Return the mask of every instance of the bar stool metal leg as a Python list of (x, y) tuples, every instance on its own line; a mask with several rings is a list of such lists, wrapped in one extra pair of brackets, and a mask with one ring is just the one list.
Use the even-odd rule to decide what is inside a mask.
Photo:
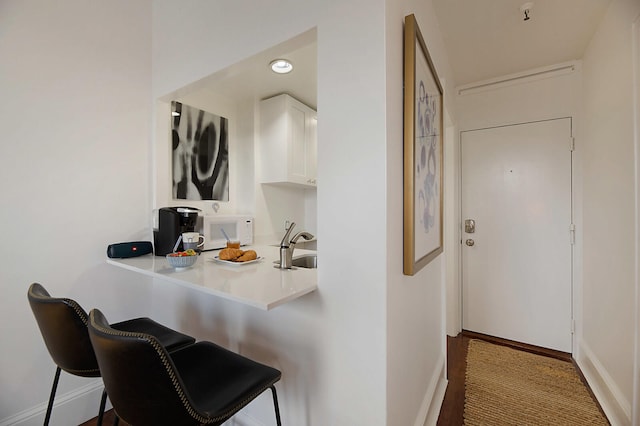
[(106, 402), (107, 395), (106, 388), (104, 388), (103, 391), (100, 404), (99, 412), (97, 420), (97, 426), (102, 426), (103, 419)]
[(281, 426), (281, 420), (279, 411), (279, 407), (278, 403), (276, 390), (274, 385), (273, 384), (270, 388), (272, 391), (273, 398), (275, 411), (277, 424), (279, 426)]
[(53, 406), (53, 404), (58, 383), (61, 371), (61, 367), (57, 367), (51, 391), (47, 409), (44, 422), (44, 426), (47, 426), (49, 423)]

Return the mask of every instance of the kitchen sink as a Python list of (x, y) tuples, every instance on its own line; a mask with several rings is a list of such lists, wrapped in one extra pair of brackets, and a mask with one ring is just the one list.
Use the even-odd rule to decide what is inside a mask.
[[(313, 269), (317, 268), (317, 254), (309, 254), (307, 255), (302, 255), (292, 258), (292, 269), (298, 268)], [(279, 261), (272, 262), (276, 265), (279, 265)]]
[(317, 268), (317, 254), (310, 254), (308, 255), (303, 255), (296, 257), (292, 258), (292, 267), (309, 268)]

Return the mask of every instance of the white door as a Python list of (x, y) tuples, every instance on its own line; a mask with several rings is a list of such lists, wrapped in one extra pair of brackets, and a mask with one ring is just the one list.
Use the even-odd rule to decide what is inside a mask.
[[(571, 202), (571, 118), (552, 120), (461, 132), (462, 181), (461, 186), (462, 237), (463, 329), (571, 353), (571, 326), (572, 252), (570, 228), (572, 219)], [(474, 220), (475, 229), (466, 229), (465, 220)]]

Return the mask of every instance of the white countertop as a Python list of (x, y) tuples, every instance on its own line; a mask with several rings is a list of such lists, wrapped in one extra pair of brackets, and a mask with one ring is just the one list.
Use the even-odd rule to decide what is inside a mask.
[[(279, 261), (279, 246), (242, 246), (243, 250), (254, 249), (262, 260), (247, 264), (227, 265), (213, 260), (220, 250), (201, 253), (197, 262), (192, 267), (176, 269), (170, 267), (164, 256), (155, 256), (151, 254), (127, 259), (106, 259), (109, 264), (186, 287), (262, 309), (268, 310), (309, 293), (317, 289), (317, 269), (300, 268), (289, 270), (283, 270), (274, 267), (274, 261)], [(310, 250), (295, 249), (294, 258), (304, 254), (316, 253)]]

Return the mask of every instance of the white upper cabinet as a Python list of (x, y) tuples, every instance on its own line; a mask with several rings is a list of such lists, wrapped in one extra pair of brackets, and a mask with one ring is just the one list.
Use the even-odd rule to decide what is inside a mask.
[(259, 148), (258, 161), (260, 165), (260, 183), (275, 183), (309, 188), (316, 187), (317, 119), (316, 111), (288, 95), (282, 94), (260, 102), (259, 113)]

